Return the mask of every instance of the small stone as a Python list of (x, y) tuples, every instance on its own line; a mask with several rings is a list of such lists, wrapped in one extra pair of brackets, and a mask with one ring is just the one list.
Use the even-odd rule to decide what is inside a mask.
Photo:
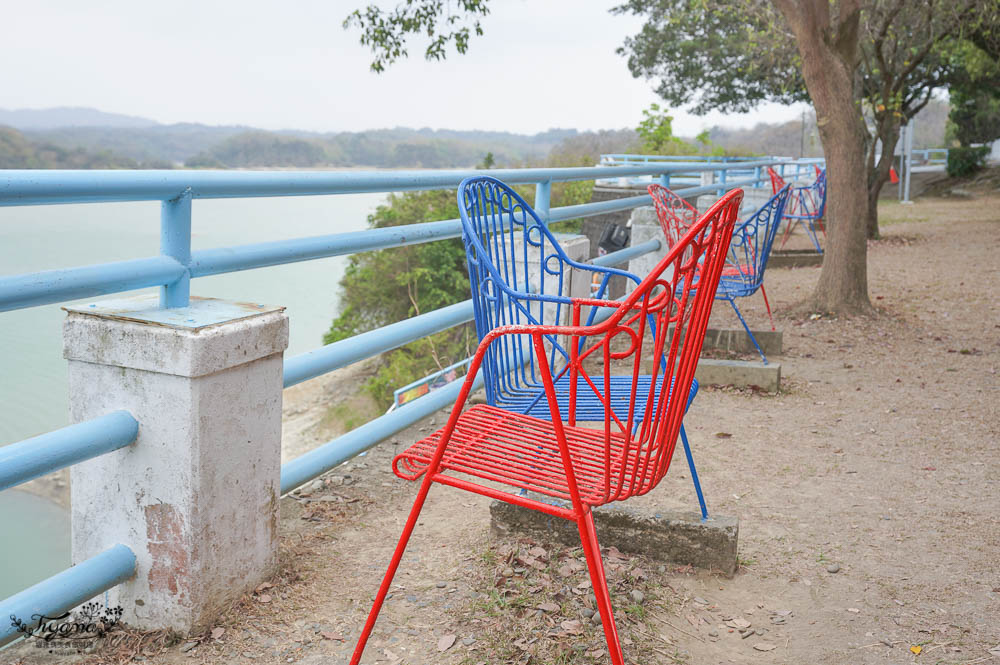
[(448, 583), (441, 581), (443, 582), (438, 582), (436, 585), (437, 588), (446, 588), (447, 584)]
[(243, 651), (241, 655), (245, 658), (251, 659), (255, 659), (257, 656), (251, 652), (247, 651)]
[(194, 641), (190, 641), (181, 646), (181, 651), (186, 653), (192, 650), (198, 646), (200, 642)]
[(707, 600), (703, 598), (699, 597), (694, 597), (693, 599), (695, 603), (701, 604), (703, 605), (707, 605), (709, 604)]
[(508, 567), (504, 568), (501, 574), (504, 577), (512, 577), (514, 574), (514, 569), (511, 567)]
[(840, 565), (836, 563), (834, 563), (827, 566), (827, 572), (833, 574), (838, 573), (840, 570)]
[(588, 619), (594, 616), (595, 612), (595, 610), (590, 608), (584, 608), (581, 612), (581, 616)]
[(643, 602), (645, 597), (643, 592), (639, 590), (634, 590), (630, 592), (630, 596), (633, 602), (641, 605)]
[(746, 639), (751, 636), (755, 634), (755, 630), (748, 629), (745, 631), (740, 633), (741, 640), (742, 639)]
[(468, 636), (470, 637), (465, 637), (461, 639), (462, 644), (466, 646), (470, 646), (474, 644), (476, 642), (476, 638), (474, 637)]
[(322, 479), (317, 479), (310, 483), (307, 488), (309, 492), (319, 492), (325, 488), (325, 483)]
[(708, 636), (711, 637), (718, 637), (719, 635), (718, 631), (714, 629), (708, 632)]
[(599, 612), (595, 612), (593, 616), (591, 618), (591, 622), (595, 625), (601, 625), (602, 622), (600, 613)]

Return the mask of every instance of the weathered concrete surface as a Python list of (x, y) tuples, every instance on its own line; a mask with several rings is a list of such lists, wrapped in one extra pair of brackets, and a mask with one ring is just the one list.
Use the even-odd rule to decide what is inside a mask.
[(282, 310), (273, 310), (202, 328), (182, 328), (70, 311), (64, 326), (64, 354), (69, 362), (70, 416), (74, 423), (119, 409), (129, 410), (140, 423), (138, 438), (131, 446), (72, 467), (72, 557), (77, 563), (118, 542), (130, 546), (137, 558), (137, 576), (109, 592), (109, 604), (124, 607), (123, 620), (138, 629), (171, 628), (186, 634), (209, 623), (236, 598), (271, 575), (277, 560), (283, 354), (288, 338), (288, 319)]
[[(660, 250), (646, 254), (631, 260), (628, 264), (628, 271), (636, 275), (641, 279), (648, 275), (659, 262), (667, 254), (668, 248), (664, 235), (654, 208), (650, 206), (634, 208), (630, 217), (631, 235), (631, 246), (635, 246), (655, 239), (661, 242)], [(667, 271), (663, 274), (663, 279), (669, 279), (672, 275), (672, 267), (668, 267)]]
[[(719, 349), (736, 353), (757, 353), (757, 350), (749, 336), (744, 329), (722, 329), (710, 328), (706, 330), (703, 348)], [(783, 338), (782, 331), (770, 331), (752, 330), (753, 334), (759, 344), (766, 355), (780, 355), (782, 351), (782, 342)]]
[(823, 254), (812, 250), (786, 250), (772, 249), (767, 265), (768, 268), (788, 268), (822, 266), (823, 261)]
[(716, 384), (742, 386), (740, 387), (756, 386), (767, 392), (777, 392), (780, 386), (781, 368), (780, 363), (770, 362), (766, 365), (760, 362), (724, 360), (701, 358), (696, 368), (695, 377), (701, 385), (707, 385)]
[[(599, 542), (603, 546), (614, 546), (623, 552), (639, 554), (677, 565), (689, 565), (731, 576), (736, 573), (739, 521), (734, 517), (714, 515), (703, 523), (699, 513), (689, 512), (671, 513), (665, 512), (649, 513), (632, 508), (625, 504), (613, 504), (594, 509), (594, 519)], [(490, 507), (492, 528), (500, 535), (523, 534), (542, 539), (552, 539), (568, 545), (580, 545), (580, 534), (574, 522), (504, 502), (493, 501)], [(531, 493), (532, 498), (566, 506), (567, 504)]]

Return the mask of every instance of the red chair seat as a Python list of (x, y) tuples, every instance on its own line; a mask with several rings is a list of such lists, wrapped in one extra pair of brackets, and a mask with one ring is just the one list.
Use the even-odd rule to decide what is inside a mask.
[[(461, 473), (566, 500), (571, 499), (564, 466), (552, 422), (486, 405), (477, 405), (461, 414), (442, 461), (441, 470)], [(594, 506), (635, 494), (633, 483), (642, 485), (642, 478), (623, 477), (624, 435), (612, 433), (606, 449), (604, 430), (563, 425), (582, 502)], [(422, 475), (430, 463), (444, 429), (442, 428), (396, 456), (393, 461), (393, 471), (402, 479), (415, 480)], [(634, 448), (629, 451), (626, 468), (634, 468), (636, 457)], [(611, 461), (606, 475), (605, 460)]]

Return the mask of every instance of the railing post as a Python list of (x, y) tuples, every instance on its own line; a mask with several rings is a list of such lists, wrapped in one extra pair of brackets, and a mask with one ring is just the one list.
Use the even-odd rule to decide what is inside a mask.
[(758, 166), (754, 168), (755, 187), (760, 186), (762, 179), (762, 167)]
[(660, 184), (665, 188), (670, 188), (670, 173), (664, 173), (660, 175)]
[(720, 169), (719, 174), (719, 183), (721, 186), (718, 190), (718, 194), (720, 197), (725, 193), (726, 189), (727, 169)]
[[(191, 225), (192, 203), (190, 188), (176, 198), (161, 203), (161, 216), (160, 253), (175, 259), (184, 266), (189, 266), (191, 259)], [(188, 306), (190, 294), (190, 273), (186, 272), (176, 282), (160, 287), (160, 307), (164, 309), (184, 307)]]
[(551, 180), (547, 180), (536, 184), (535, 203), (534, 208), (536, 212), (545, 225), (548, 226), (551, 194)]
[(288, 338), (288, 322), (282, 308), (207, 299), (193, 300), (182, 316), (160, 308), (156, 294), (132, 299), (68, 307), (63, 332), (68, 371), (71, 421), (80, 423), (120, 409), (129, 411), (140, 425), (134, 444), (71, 466), (72, 557), (75, 563), (87, 560), (116, 543), (126, 544), (136, 555), (135, 577), (109, 591), (109, 605), (124, 607), (123, 621), (140, 629), (173, 629), (184, 634), (212, 624), (218, 613), (271, 575), (277, 563), (283, 354)]

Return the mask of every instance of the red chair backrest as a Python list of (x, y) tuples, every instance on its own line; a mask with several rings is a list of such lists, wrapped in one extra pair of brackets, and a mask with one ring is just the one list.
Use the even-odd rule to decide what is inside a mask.
[[(623, 302), (573, 299), (573, 326), (512, 327), (508, 332), (529, 333), (540, 360), (539, 368), (553, 415), (553, 422), (564, 456), (570, 458), (574, 475), (588, 474), (592, 480), (585, 485), (603, 487), (603, 496), (581, 496), (588, 503), (605, 503), (648, 492), (657, 485), (669, 468), (719, 280), (744, 192), (735, 189), (713, 204)], [(579, 390), (591, 391), (606, 405), (603, 429), (594, 432), (604, 440), (605, 455), (601, 459), (574, 458), (566, 443), (551, 369), (544, 352), (545, 337), (554, 333), (571, 336), (571, 359), (560, 375), (569, 374), (568, 414), (573, 414)], [(612, 409), (610, 379), (613, 367), (626, 369), (632, 386), (627, 419), (621, 420)], [(602, 322), (591, 326), (577, 325), (586, 318), (585, 310), (593, 306), (614, 307), (612, 315)], [(640, 375), (652, 374), (644, 412), (636, 412), (636, 388)], [(656, 331), (647, 345), (643, 343), (651, 323)]]
[(660, 224), (669, 247), (674, 246), (684, 235), (698, 219), (697, 210), (686, 201), (671, 190), (659, 184), (651, 184), (646, 188), (653, 200), (655, 210)]
[(776, 172), (772, 167), (768, 167), (767, 172), (770, 178), (772, 186), (772, 194), (776, 194), (785, 186), (786, 182), (783, 177)]

